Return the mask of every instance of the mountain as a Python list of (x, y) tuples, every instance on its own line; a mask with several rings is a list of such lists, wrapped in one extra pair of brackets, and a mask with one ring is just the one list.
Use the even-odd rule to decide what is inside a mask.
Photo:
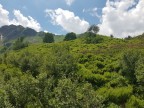
[[(42, 38), (45, 34), (45, 33), (44, 31), (36, 32), (34, 29), (26, 27), (26, 28), (20, 25), (16, 26), (17, 25), (7, 25), (0, 27), (0, 36), (2, 33), (5, 42), (10, 42), (8, 41), (14, 40), (19, 37), (24, 36), (26, 37), (25, 40), (31, 43), (38, 43), (42, 42)], [(64, 37), (63, 35), (55, 35), (54, 38), (56, 42), (63, 41)]]
[(27, 27), (27, 28), (24, 27), (20, 25), (16, 26), (17, 25), (4, 25), (6, 26), (2, 26), (0, 29), (0, 34), (2, 34), (3, 35), (5, 40), (9, 40), (17, 38), (21, 36), (36, 36), (37, 34), (37, 32), (33, 29)]

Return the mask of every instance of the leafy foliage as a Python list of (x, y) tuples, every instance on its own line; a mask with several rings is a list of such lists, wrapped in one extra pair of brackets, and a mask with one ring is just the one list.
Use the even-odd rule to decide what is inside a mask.
[(64, 39), (64, 41), (66, 41), (73, 40), (77, 38), (75, 33), (71, 32), (72, 33), (67, 33)]
[(99, 32), (99, 27), (96, 25), (92, 25), (88, 28), (87, 32), (90, 32), (96, 34)]
[(43, 39), (43, 42), (46, 43), (53, 43), (54, 41), (54, 34), (50, 33), (45, 33), (45, 35)]
[(102, 42), (103, 40), (103, 38), (102, 37), (91, 32), (87, 32), (85, 38), (85, 43), (90, 44), (97, 44)]
[[(144, 96), (144, 77), (143, 73), (144, 63), (144, 57), (143, 59), (144, 52), (143, 48), (144, 46), (143, 42), (143, 38), (133, 38), (128, 40), (118, 39), (103, 36), (89, 32), (83, 34), (73, 41), (66, 41), (49, 44), (38, 43), (33, 44), (29, 44), (29, 46), (18, 50), (12, 50), (8, 49), (0, 53), (0, 108), (55, 108), (67, 108), (71, 107), (86, 108), (133, 108), (143, 108)], [(25, 41), (21, 41), (22, 43)]]

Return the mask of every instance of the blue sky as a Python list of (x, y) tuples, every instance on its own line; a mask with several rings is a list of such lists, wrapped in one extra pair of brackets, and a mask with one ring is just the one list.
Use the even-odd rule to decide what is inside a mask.
[[(65, 34), (69, 32), (74, 32), (78, 34), (81, 33), (85, 32), (90, 25), (95, 24), (99, 26), (100, 28), (100, 34), (108, 35), (112, 34), (116, 37), (125, 37), (129, 35), (133, 36), (136, 35), (140, 34), (144, 32), (144, 0), (1, 0), (0, 3), (0, 26), (13, 24), (18, 25), (22, 25), (25, 27), (30, 27), (38, 31), (46, 31), (51, 32), (57, 34)], [(140, 20), (139, 22), (137, 21)]]
[(51, 19), (48, 15), (47, 18), (45, 12), (46, 9), (50, 9), (54, 10), (60, 8), (64, 10), (68, 10), (74, 13), (76, 17), (77, 16), (81, 18), (79, 19), (83, 19), (91, 24), (97, 24), (99, 23), (99, 19), (95, 16), (90, 15), (90, 13), (88, 12), (83, 12), (83, 9), (90, 10), (92, 11), (93, 8), (98, 8), (99, 14), (101, 14), (101, 10), (105, 5), (105, 0), (101, 0), (104, 2), (100, 2), (100, 0), (76, 0), (70, 5), (69, 6), (65, 0), (1, 0), (0, 3), (3, 7), (5, 9), (9, 11), (9, 15), (11, 19), (14, 17), (13, 12), (13, 10), (20, 10), (21, 13), (25, 16), (30, 16), (34, 18), (41, 26), (41, 30), (47, 30), (47, 31), (59, 34), (62, 34), (67, 32), (69, 31), (63, 30), (62, 26), (54, 25), (51, 23)]

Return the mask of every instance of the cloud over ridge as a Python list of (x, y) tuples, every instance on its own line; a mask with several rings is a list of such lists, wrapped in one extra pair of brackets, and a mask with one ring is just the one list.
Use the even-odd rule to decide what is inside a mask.
[(15, 18), (11, 20), (9, 17), (9, 13), (6, 9), (5, 10), (1, 4), (0, 5), (0, 27), (4, 25), (11, 25), (9, 24), (17, 25), (21, 25), (25, 27), (29, 27), (35, 29), (33, 30), (40, 31), (41, 29), (41, 27), (39, 23), (34, 19), (30, 16), (26, 17), (18, 10), (14, 10), (13, 13), (15, 17)]

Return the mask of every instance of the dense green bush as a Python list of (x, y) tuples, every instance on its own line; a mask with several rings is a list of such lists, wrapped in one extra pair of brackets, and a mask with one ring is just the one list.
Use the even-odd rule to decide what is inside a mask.
[(45, 33), (45, 35), (43, 39), (43, 42), (46, 43), (53, 43), (54, 41), (54, 34), (50, 33)]
[(87, 32), (86, 34), (85, 32), (85, 43), (90, 44), (97, 44), (102, 42), (103, 40), (103, 38), (102, 37), (91, 32)]
[(122, 71), (121, 69), (123, 76), (124, 76), (128, 78), (130, 82), (135, 84), (136, 82), (136, 78), (135, 73), (136, 69), (136, 65), (138, 61), (140, 56), (140, 52), (133, 51), (129, 51), (125, 53), (124, 53), (121, 64), (121, 67)]
[(126, 108), (143, 108), (144, 106), (144, 100), (141, 100), (134, 96), (131, 96), (131, 97), (126, 104)]
[[(103, 36), (95, 35), (91, 36), (90, 44), (85, 44), (86, 34), (85, 35), (73, 41), (63, 42), (48, 44), (29, 44), (29, 46), (22, 49), (16, 50), (17, 51), (8, 49), (0, 54), (0, 108), (55, 108), (59, 107), (60, 108), (78, 107), (79, 108), (118, 108), (143, 108), (144, 96), (144, 77), (143, 72), (144, 64), (144, 60), (143, 56), (144, 52), (143, 47), (143, 40), (139, 40), (139, 38), (133, 38), (130, 40), (125, 40), (117, 39)], [(103, 41), (97, 42), (99, 44), (92, 44), (96, 37), (101, 37)]]
[(101, 108), (103, 106), (102, 103), (103, 102), (102, 98), (97, 95), (90, 84), (86, 83), (87, 84), (77, 84), (77, 82), (73, 82), (69, 79), (61, 79), (63, 80), (59, 80), (57, 87), (55, 88), (53, 94), (54, 92), (54, 97), (51, 99), (50, 100), (51, 107), (58, 107), (63, 108), (63, 107), (67, 108), (72, 107), (84, 107), (82, 108), (94, 107)]
[(77, 38), (75, 33), (71, 32), (72, 33), (67, 33), (64, 39), (64, 41), (75, 40)]

